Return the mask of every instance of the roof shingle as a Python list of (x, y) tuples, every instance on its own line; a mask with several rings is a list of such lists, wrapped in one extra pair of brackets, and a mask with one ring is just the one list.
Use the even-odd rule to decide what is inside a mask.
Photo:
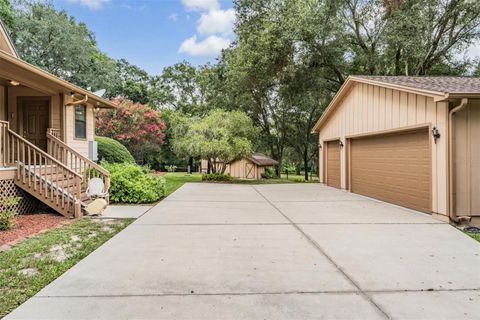
[(445, 76), (376, 76), (356, 75), (352, 78), (357, 78), (381, 82), (424, 90), (433, 91), (443, 93), (459, 94), (464, 93), (480, 93), (480, 77), (467, 77)]
[(274, 166), (278, 164), (278, 161), (275, 160), (261, 153), (255, 153), (250, 156), (247, 158), (251, 161), (260, 166)]

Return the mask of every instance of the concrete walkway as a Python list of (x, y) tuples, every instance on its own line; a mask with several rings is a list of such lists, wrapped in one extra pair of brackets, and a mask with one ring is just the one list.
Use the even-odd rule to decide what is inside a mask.
[(13, 312), (8, 319), (251, 319), (386, 319), (472, 319), (480, 317), (480, 244), (448, 225), (434, 220), (427, 215), (316, 184), (260, 185), (186, 184)]
[(112, 218), (116, 219), (131, 218), (137, 218), (153, 207), (150, 205), (109, 205), (102, 214), (99, 218)]

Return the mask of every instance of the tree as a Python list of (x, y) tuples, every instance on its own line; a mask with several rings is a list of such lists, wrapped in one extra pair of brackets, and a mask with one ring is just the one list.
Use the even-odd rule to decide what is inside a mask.
[(109, 137), (120, 141), (132, 154), (138, 163), (143, 163), (146, 155), (159, 152), (164, 138), (165, 123), (162, 120), (160, 112), (152, 109), (145, 105), (121, 98), (111, 99), (119, 107), (114, 109), (103, 109), (97, 113), (96, 131), (97, 135)]
[(184, 116), (177, 117), (175, 121), (175, 131), (173, 143), (173, 147), (176, 153), (180, 155), (195, 157), (202, 159), (207, 159), (213, 172), (224, 173), (226, 169), (226, 165), (232, 161), (252, 154), (252, 145), (251, 140), (255, 134), (255, 129), (250, 118), (240, 111), (235, 111), (227, 112), (223, 110), (217, 109), (210, 112), (205, 118), (188, 118)]
[(0, 0), (0, 18), (6, 26), (9, 29), (13, 28), (14, 24), (14, 17), (12, 5), (10, 4), (9, 0)]

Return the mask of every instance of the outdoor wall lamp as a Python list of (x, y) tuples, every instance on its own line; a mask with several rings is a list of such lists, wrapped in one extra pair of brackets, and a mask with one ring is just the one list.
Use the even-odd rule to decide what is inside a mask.
[(322, 149), (322, 145), (320, 143), (318, 146), (319, 149)]
[(340, 140), (339, 139), (339, 144), (340, 148), (343, 148), (344, 146), (343, 142)]
[(14, 80), (10, 80), (9, 83), (10, 85), (14, 86), (18, 86), (21, 84), (19, 82)]
[(434, 140), (434, 143), (438, 142), (437, 141), (441, 136), (441, 134), (440, 134), (438, 129), (435, 127), (433, 127), (431, 131), (432, 131), (432, 136)]

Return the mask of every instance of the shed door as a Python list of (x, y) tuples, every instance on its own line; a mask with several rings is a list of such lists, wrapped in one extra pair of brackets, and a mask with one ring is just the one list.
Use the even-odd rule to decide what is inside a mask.
[(327, 185), (337, 188), (341, 188), (340, 177), (340, 151), (339, 140), (327, 142), (327, 155), (326, 159), (327, 167), (327, 173), (326, 177)]
[(394, 134), (355, 139), (351, 140), (351, 190), (354, 192), (424, 212), (431, 212), (431, 155), (428, 129), (409, 132), (401, 132)]
[(245, 167), (245, 178), (248, 179), (255, 179), (255, 164), (254, 164), (250, 162), (246, 162)]

